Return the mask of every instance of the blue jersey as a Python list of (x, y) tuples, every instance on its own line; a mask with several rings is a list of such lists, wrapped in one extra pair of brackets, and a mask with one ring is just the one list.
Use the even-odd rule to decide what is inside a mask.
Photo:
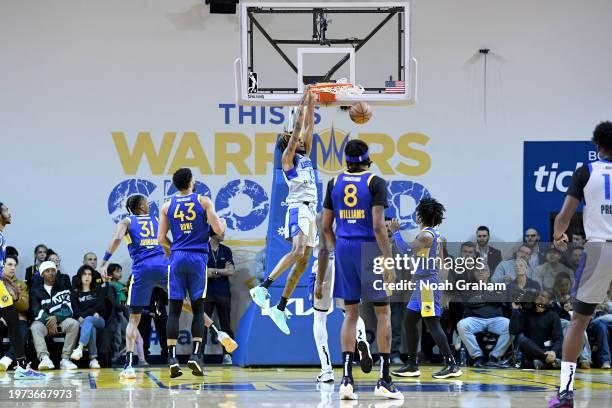
[(0, 278), (1, 280), (3, 269), (4, 271), (4, 265), (6, 257), (6, 242), (4, 237), (0, 231)]
[(151, 257), (164, 255), (163, 249), (159, 244), (157, 238), (158, 224), (158, 220), (154, 217), (150, 215), (129, 215), (130, 222), (129, 227), (126, 233), (125, 238), (128, 248), (129, 253), (134, 265), (138, 264), (144, 259)]
[(438, 255), (440, 235), (436, 228), (426, 227), (420, 232), (426, 232), (433, 235), (433, 242), (431, 247), (421, 249), (415, 253), (415, 264), (416, 268), (414, 274), (416, 277), (437, 275), (438, 271), (438, 266), (440, 262)]
[(185, 196), (172, 195), (167, 214), (169, 224), (173, 239), (171, 250), (183, 250), (208, 252), (209, 230), (209, 225), (207, 219), (206, 212), (199, 201), (199, 195), (195, 193)]
[(372, 218), (372, 204), (373, 198), (369, 186), (371, 181), (375, 175), (366, 171), (355, 173), (345, 172), (337, 176), (334, 180), (334, 184), (331, 194), (331, 198), (336, 224), (336, 236), (341, 238), (352, 239), (375, 239)]

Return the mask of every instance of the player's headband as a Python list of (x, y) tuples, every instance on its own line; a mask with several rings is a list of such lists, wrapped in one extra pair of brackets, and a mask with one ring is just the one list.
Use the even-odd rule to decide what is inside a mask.
[(366, 152), (361, 155), (357, 156), (351, 156), (347, 155), (345, 156), (346, 162), (351, 163), (358, 163), (363, 162), (369, 160), (369, 157), (367, 149)]

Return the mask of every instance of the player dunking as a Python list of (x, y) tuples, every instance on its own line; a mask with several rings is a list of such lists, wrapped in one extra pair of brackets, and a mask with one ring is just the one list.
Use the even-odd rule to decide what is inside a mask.
[(6, 256), (6, 242), (3, 233), (6, 226), (11, 223), (11, 215), (7, 206), (0, 202), (0, 316), (5, 322), (9, 333), (10, 343), (14, 351), (15, 357), (17, 364), (14, 374), (14, 379), (25, 380), (29, 379), (36, 380), (47, 379), (46, 375), (30, 369), (26, 361), (24, 343), (19, 327), (19, 320), (18, 313), (13, 303), (21, 294), (18, 287), (10, 280), (4, 278), (4, 267)]
[(418, 328), (419, 321), (422, 317), (426, 327), (436, 343), (444, 359), (444, 365), (443, 369), (432, 374), (433, 378), (441, 379), (461, 376), (462, 372), (454, 360), (447, 338), (440, 324), (440, 317), (442, 313), (441, 300), (442, 291), (421, 288), (421, 283), (440, 284), (440, 279), (436, 259), (442, 258), (442, 248), (440, 244), (441, 239), (437, 228), (442, 222), (445, 209), (443, 205), (433, 198), (421, 199), (416, 208), (416, 218), (420, 228), (420, 232), (411, 244), (405, 242), (399, 232), (400, 226), (398, 219), (392, 220), (390, 227), (394, 234), (394, 238), (400, 254), (413, 254), (422, 259), (413, 273), (413, 281), (416, 285), (407, 307), (407, 328), (408, 364), (392, 373), (395, 375), (405, 377), (416, 377), (420, 375), (417, 359), (417, 349), (419, 337)]
[(555, 217), (553, 238), (555, 247), (563, 251), (567, 250), (568, 237), (565, 233), (581, 201), (585, 203), (583, 211), (583, 223), (587, 242), (575, 275), (574, 285), (571, 292), (573, 300), (573, 311), (570, 324), (563, 341), (560, 387), (556, 397), (550, 401), (550, 408), (574, 407), (574, 395), (573, 388), (576, 371), (576, 363), (583, 346), (583, 337), (596, 307), (606, 296), (612, 276), (612, 209), (610, 180), (612, 176), (612, 122), (602, 122), (594, 129), (592, 141), (596, 146), (600, 160), (582, 166), (574, 172), (560, 213)]
[(302, 98), (292, 133), (287, 128), (284, 133), (279, 139), (277, 145), (282, 152), (282, 162), (283, 174), (290, 190), (285, 201), (288, 205), (285, 224), (285, 238), (292, 241), (292, 248), (290, 252), (281, 258), (266, 280), (260, 285), (250, 290), (251, 295), (255, 303), (262, 308), (266, 308), (269, 297), (268, 289), (274, 281), (291, 266), (295, 264), (287, 279), (279, 304), (268, 309), (268, 314), (281, 331), (288, 335), (290, 331), (286, 321), (285, 307), (308, 263), (312, 249), (315, 244), (315, 221), (318, 198), (316, 182), (316, 174), (309, 156), (311, 151), (314, 122), (314, 99), (312, 93), (306, 92)]
[[(328, 250), (335, 251), (335, 275), (334, 296), (343, 299), (345, 304), (345, 314), (341, 332), (341, 338), (343, 361), (343, 376), (339, 391), (341, 399), (357, 400), (358, 396), (353, 392), (354, 382), (352, 374), (353, 353), (356, 339), (356, 325), (359, 314), (359, 303), (362, 298), (373, 302), (377, 321), (377, 343), (381, 358), (381, 366), (380, 377), (375, 388), (375, 395), (395, 399), (403, 399), (403, 395), (397, 390), (389, 374), (391, 338), (391, 329), (389, 297), (385, 290), (377, 287), (374, 282), (381, 279), (374, 273), (373, 266), (375, 259), (381, 255), (385, 258), (391, 258), (391, 250), (385, 226), (384, 209), (387, 205), (386, 181), (368, 171), (371, 164), (368, 153), (368, 145), (360, 140), (351, 140), (346, 144), (344, 152), (347, 164), (347, 171), (337, 176), (328, 183), (322, 216), (322, 226)], [(395, 278), (393, 269), (384, 269), (384, 282), (393, 282)], [(335, 234), (332, 227), (335, 220), (336, 228)]]
[[(213, 202), (207, 197), (194, 193), (195, 182), (191, 170), (186, 168), (180, 168), (173, 175), (173, 183), (178, 192), (161, 207), (158, 237), (159, 242), (170, 259), (168, 270), (169, 309), (167, 329), (170, 377), (175, 378), (183, 374), (176, 356), (176, 344), (179, 332), (179, 321), (184, 300), (189, 294), (193, 315), (191, 330), (193, 351), (187, 364), (195, 376), (203, 376), (201, 357), (204, 317), (203, 301), (206, 295), (209, 228), (213, 229), (216, 234), (221, 235), (225, 232), (226, 226), (225, 220), (217, 216)], [(168, 231), (172, 232), (173, 241), (171, 244), (167, 237)]]
[[(326, 325), (328, 312), (332, 305), (335, 273), (333, 259), (327, 249), (325, 235), (319, 235), (319, 241), (313, 253), (315, 260), (309, 280), (309, 295), (314, 310), (313, 317), (313, 333), (321, 365), (321, 372), (317, 377), (317, 382), (334, 382), (334, 376), (329, 353), (328, 334)], [(360, 315), (357, 320), (356, 332), (357, 348), (360, 354), (360, 360), (361, 368), (364, 373), (369, 373), (374, 366), (366, 336), (365, 324)], [(316, 221), (317, 229), (322, 231), (321, 216), (317, 214)], [(345, 309), (341, 299), (337, 299), (337, 308)]]

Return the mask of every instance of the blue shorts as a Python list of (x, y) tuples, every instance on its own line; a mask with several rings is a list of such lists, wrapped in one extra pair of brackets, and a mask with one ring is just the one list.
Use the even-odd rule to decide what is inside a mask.
[(131, 307), (140, 307), (149, 306), (152, 292), (155, 287), (161, 287), (166, 288), (167, 284), (167, 276), (168, 266), (167, 261), (164, 256), (154, 256), (156, 257), (147, 258), (132, 267), (132, 275), (129, 284), (126, 304)]
[[(442, 316), (441, 300), (442, 292), (439, 288), (434, 290), (430, 289), (422, 288), (421, 282), (428, 283), (433, 283), (440, 284), (440, 279), (436, 274), (428, 277), (414, 277), (415, 289), (412, 293), (411, 297), (407, 306), (407, 309), (420, 313), (423, 317)], [(429, 300), (423, 300), (424, 297)]]
[(206, 297), (207, 285), (207, 269), (208, 255), (206, 252), (192, 251), (179, 251), (171, 252), (168, 277), (169, 300), (185, 300), (188, 293), (191, 301)]
[(387, 301), (387, 292), (375, 282), (382, 283), (382, 274), (378, 274), (374, 273), (374, 259), (382, 255), (375, 240), (369, 240), (337, 238), (335, 250), (335, 279), (333, 296), (351, 302), (358, 302), (362, 299), (366, 301)]

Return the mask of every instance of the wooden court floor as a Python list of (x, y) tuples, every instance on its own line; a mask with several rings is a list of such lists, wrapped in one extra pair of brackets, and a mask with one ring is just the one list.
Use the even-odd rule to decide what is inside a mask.
[[(46, 382), (15, 381), (11, 373), (0, 373), (0, 407), (20, 406), (37, 407), (166, 407), (170, 408), (199, 407), (235, 408), (242, 407), (366, 407), (370, 408), (399, 407), (485, 407), (489, 408), (520, 407), (548, 407), (548, 399), (554, 394), (559, 372), (506, 369), (465, 369), (464, 376), (451, 380), (434, 380), (430, 374), (438, 367), (422, 367), (420, 379), (394, 379), (406, 398), (403, 402), (382, 400), (373, 396), (373, 390), (378, 373), (363, 374), (358, 369), (354, 370), (359, 401), (339, 401), (337, 392), (341, 371), (336, 369), (336, 385), (318, 385), (314, 380), (319, 371), (314, 368), (260, 368), (254, 369), (231, 367), (209, 366), (204, 377), (195, 377), (188, 372), (178, 379), (170, 380), (164, 367), (138, 368), (138, 379), (119, 382), (119, 369), (81, 370), (70, 372), (53, 371)], [(592, 369), (579, 371), (576, 380), (578, 407), (612, 407), (612, 371)], [(76, 402), (26, 401), (19, 402), (8, 397), (10, 390), (65, 388), (76, 390)]]

